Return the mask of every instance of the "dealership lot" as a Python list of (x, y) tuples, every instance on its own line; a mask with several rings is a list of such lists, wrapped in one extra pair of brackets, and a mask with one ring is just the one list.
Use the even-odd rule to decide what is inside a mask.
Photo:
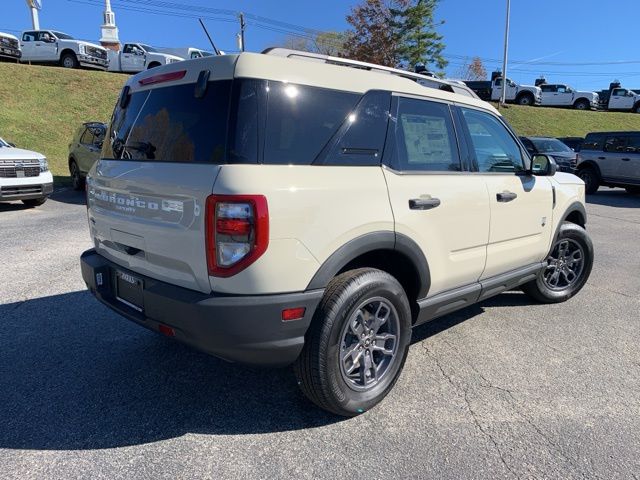
[(510, 292), (417, 329), (407, 363), (398, 385), (377, 409), (355, 419), (336, 418), (310, 405), (299, 392), (290, 370), (256, 370), (228, 364), (146, 331), (110, 312), (85, 291), (79, 268), (79, 254), (90, 246), (83, 195), (62, 189), (40, 208), (27, 210), (20, 204), (0, 205), (0, 248), (4, 255), (0, 267), (0, 470), (3, 478), (265, 478), (283, 477), (302, 478), (625, 478), (640, 476), (640, 252), (640, 196), (631, 197), (620, 190), (604, 190), (588, 199), (588, 229), (596, 247), (596, 260), (590, 282), (574, 300), (554, 306), (532, 305), (522, 293)]

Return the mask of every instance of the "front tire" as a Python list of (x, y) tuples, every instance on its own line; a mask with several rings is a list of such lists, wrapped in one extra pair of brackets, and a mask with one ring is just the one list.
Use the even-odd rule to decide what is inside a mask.
[(585, 190), (586, 194), (592, 194), (596, 193), (600, 185), (600, 179), (598, 174), (593, 167), (586, 167), (578, 171), (578, 177), (582, 179), (585, 183)]
[(64, 54), (63, 54), (60, 60), (60, 65), (65, 68), (68, 68), (75, 69), (79, 67), (79, 63), (76, 57), (73, 53), (66, 53)]
[(359, 269), (343, 273), (331, 281), (315, 314), (302, 352), (294, 365), (294, 371), (302, 391), (316, 405), (333, 413), (344, 416), (354, 416), (371, 409), (383, 399), (395, 385), (405, 362), (411, 337), (411, 311), (405, 291), (395, 278), (383, 271), (372, 269)]
[(592, 270), (594, 254), (592, 241), (584, 229), (578, 225), (568, 222), (564, 222), (561, 227), (560, 232), (547, 259), (548, 265), (538, 275), (536, 279), (524, 285), (521, 289), (529, 296), (540, 303), (558, 303), (566, 301), (580, 291), (586, 283)]
[(47, 200), (47, 197), (41, 197), (43, 198), (29, 199), (22, 200), (22, 203), (28, 207), (32, 207), (31, 208), (43, 205)]
[(590, 108), (590, 103), (586, 100), (580, 100), (576, 102), (574, 106), (576, 110), (589, 110)]

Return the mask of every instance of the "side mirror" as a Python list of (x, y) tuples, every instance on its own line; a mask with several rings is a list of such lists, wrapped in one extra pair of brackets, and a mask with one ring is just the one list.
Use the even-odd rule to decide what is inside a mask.
[(531, 163), (531, 174), (538, 176), (554, 176), (557, 171), (557, 165), (555, 161), (552, 157), (542, 154), (537, 154), (533, 156)]

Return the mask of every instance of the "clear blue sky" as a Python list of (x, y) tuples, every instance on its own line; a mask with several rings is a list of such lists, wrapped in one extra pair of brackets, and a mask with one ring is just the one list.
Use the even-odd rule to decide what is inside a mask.
[[(615, 11), (630, 13), (617, 16), (614, 25), (604, 3), (593, 0), (542, 0), (534, 1), (512, 0), (510, 59), (526, 63), (511, 64), (510, 77), (522, 83), (531, 83), (540, 74), (545, 74), (548, 81), (569, 83), (577, 88), (592, 89), (606, 88), (615, 77), (631, 88), (640, 88), (640, 51), (638, 44), (637, 0), (616, 0)], [(456, 76), (464, 57), (481, 56), (488, 71), (499, 66), (502, 55), (506, 0), (483, 0), (479, 1), (441, 0), (436, 17), (447, 22), (440, 28), (447, 46), (446, 55), (451, 63), (448, 69), (449, 76)], [(260, 1), (166, 0), (170, 2), (224, 10), (243, 11), (250, 14), (318, 30), (343, 30), (347, 28), (345, 16), (356, 0), (264, 0)], [(141, 41), (160, 46), (196, 46), (204, 48), (208, 45), (196, 19), (150, 13), (169, 10), (144, 5), (148, 0), (112, 0), (122, 41)], [(99, 38), (103, 6), (102, 0), (43, 0), (43, 9), (40, 13), (41, 27), (64, 31), (77, 37), (95, 41)], [(235, 35), (238, 30), (238, 23), (225, 12), (201, 14), (212, 18), (205, 21), (219, 48), (229, 51), (236, 50)], [(286, 34), (272, 29), (292, 29), (263, 22), (263, 28), (254, 18), (247, 18), (246, 47), (256, 52), (281, 41)], [(30, 28), (30, 17), (24, 0), (2, 0), (0, 11), (0, 30), (14, 33)], [(600, 65), (570, 65), (574, 63), (596, 63)], [(602, 62), (635, 62), (608, 64)], [(542, 62), (556, 62), (547, 66)]]

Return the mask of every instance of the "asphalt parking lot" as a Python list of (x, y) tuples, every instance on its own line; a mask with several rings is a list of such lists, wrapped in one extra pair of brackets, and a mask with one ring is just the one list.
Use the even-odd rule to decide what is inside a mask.
[(416, 329), (406, 367), (395, 389), (379, 407), (357, 418), (344, 420), (315, 409), (300, 393), (290, 370), (253, 370), (208, 357), (134, 325), (101, 306), (84, 289), (79, 267), (79, 253), (90, 247), (83, 194), (60, 190), (42, 208), (26, 209), (19, 204), (0, 204), (0, 477), (9, 479), (80, 478), (457, 478), (640, 478), (640, 196), (633, 197), (620, 190), (604, 190), (588, 199), (588, 230), (594, 241), (597, 262), (585, 290), (565, 304), (550, 306), (533, 305), (522, 293), (511, 292)]

